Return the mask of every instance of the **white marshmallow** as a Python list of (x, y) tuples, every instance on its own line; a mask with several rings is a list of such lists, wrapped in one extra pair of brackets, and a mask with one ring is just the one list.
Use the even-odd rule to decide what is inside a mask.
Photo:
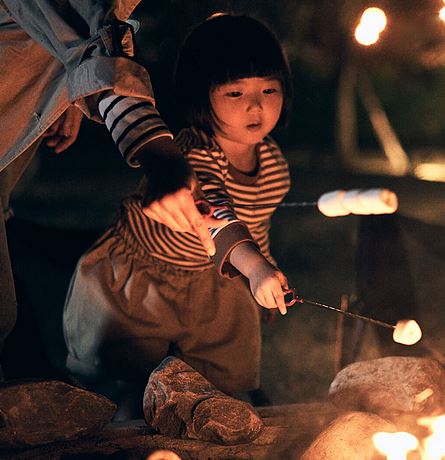
[(361, 202), (360, 195), (363, 191), (358, 189), (354, 189), (352, 190), (346, 191), (343, 197), (342, 203), (343, 207), (349, 210), (352, 214), (363, 215), (372, 214), (369, 207), (366, 202)]
[(317, 206), (320, 212), (326, 216), (331, 217), (344, 216), (350, 214), (350, 211), (342, 205), (343, 199), (345, 192), (344, 190), (338, 190), (330, 192), (321, 195), (317, 202)]
[(389, 214), (393, 213), (397, 210), (398, 206), (398, 198), (396, 194), (390, 190), (386, 189), (378, 189), (371, 189), (360, 191), (359, 196), (359, 200), (362, 205), (369, 211), (368, 214)]
[(422, 332), (418, 323), (414, 320), (399, 320), (396, 325), (393, 334), (393, 340), (398, 343), (406, 345), (412, 345), (416, 343), (420, 340), (422, 336)]

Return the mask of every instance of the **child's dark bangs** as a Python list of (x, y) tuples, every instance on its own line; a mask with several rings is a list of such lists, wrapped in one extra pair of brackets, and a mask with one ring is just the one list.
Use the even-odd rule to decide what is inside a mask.
[(282, 81), (285, 77), (285, 64), (282, 59), (281, 55), (277, 56), (277, 53), (263, 54), (251, 49), (246, 50), (240, 47), (237, 49), (233, 49), (233, 53), (225, 53), (219, 56), (217, 68), (214, 73), (213, 84), (221, 84), (244, 78), (259, 77), (267, 77), (276, 78)]

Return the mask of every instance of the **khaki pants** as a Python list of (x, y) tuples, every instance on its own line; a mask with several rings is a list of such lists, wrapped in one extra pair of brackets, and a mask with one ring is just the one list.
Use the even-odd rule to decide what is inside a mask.
[(111, 379), (146, 383), (151, 371), (169, 354), (175, 354), (197, 370), (221, 390), (228, 393), (252, 390), (259, 387), (260, 357), (260, 336), (259, 307), (242, 277), (230, 280), (221, 277), (214, 268), (201, 271), (182, 270), (148, 256), (140, 257), (129, 234), (124, 238), (112, 229), (81, 259), (72, 280), (64, 311), (64, 331), (69, 353), (66, 366), (81, 380), (88, 381)]

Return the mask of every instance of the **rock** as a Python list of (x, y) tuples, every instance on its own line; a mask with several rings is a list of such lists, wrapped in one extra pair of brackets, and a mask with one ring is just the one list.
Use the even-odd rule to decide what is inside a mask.
[(396, 356), (398, 357), (387, 357), (350, 364), (339, 372), (331, 384), (329, 390), (329, 398), (336, 406), (344, 409), (373, 412), (394, 421), (400, 414), (429, 415), (443, 412), (444, 405), (445, 379), (445, 370), (438, 362), (430, 358), (406, 357)]
[(143, 409), (146, 422), (156, 430), (163, 435), (208, 441), (228, 445), (240, 444), (250, 442), (257, 438), (263, 427), (263, 422), (255, 410), (250, 404), (230, 397), (219, 390), (194, 369), (176, 357), (168, 357), (151, 373), (144, 395)]
[(377, 453), (372, 440), (372, 436), (378, 432), (396, 432), (396, 427), (387, 421), (374, 414), (362, 412), (351, 412), (340, 416), (331, 423), (312, 443), (299, 460), (370, 460), (374, 459)]
[(71, 440), (90, 433), (94, 433), (102, 429), (112, 418), (116, 410), (115, 404), (104, 397), (59, 381), (20, 381), (1, 384), (0, 389), (0, 447), (29, 447), (56, 441)]

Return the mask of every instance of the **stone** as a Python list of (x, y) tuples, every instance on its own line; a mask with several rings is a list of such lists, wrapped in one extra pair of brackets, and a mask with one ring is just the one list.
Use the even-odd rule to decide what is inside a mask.
[(246, 402), (230, 397), (219, 390), (194, 369), (180, 359), (173, 357), (167, 357), (151, 374), (144, 395), (143, 408), (145, 419), (150, 426), (163, 435), (208, 441), (226, 445), (232, 445), (251, 442), (258, 437), (263, 428), (263, 423), (260, 417), (253, 407)]
[(377, 451), (374, 446), (372, 436), (378, 432), (396, 432), (396, 427), (382, 418), (374, 414), (363, 412), (350, 412), (340, 416), (331, 423), (325, 430), (321, 432), (299, 459), (300, 460), (372, 460), (376, 457)]
[(116, 405), (105, 397), (56, 380), (46, 381), (28, 381), (13, 381), (0, 384), (0, 447), (29, 447), (58, 441), (75, 439), (81, 436), (97, 432), (110, 422), (116, 410)]
[(436, 360), (429, 358), (398, 356), (392, 356), (372, 360), (357, 362), (349, 365), (338, 373), (329, 388), (329, 397), (332, 403), (343, 409), (372, 412), (394, 421), (402, 414), (409, 414), (423, 416), (444, 412), (445, 370)]

